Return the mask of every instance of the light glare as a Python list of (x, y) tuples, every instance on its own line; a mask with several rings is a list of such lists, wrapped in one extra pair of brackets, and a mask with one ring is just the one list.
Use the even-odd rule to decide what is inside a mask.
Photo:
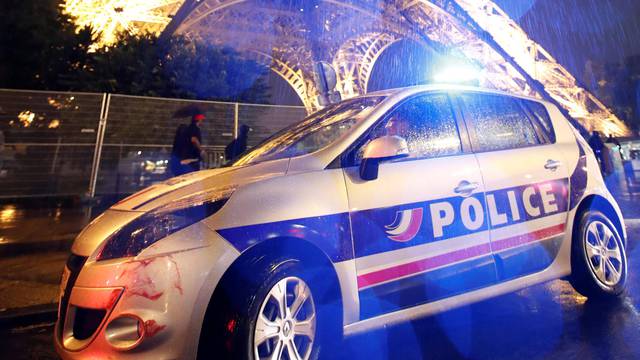
[(436, 72), (434, 76), (434, 80), (436, 83), (447, 84), (454, 84), (477, 83), (482, 79), (482, 70), (467, 64), (459, 64), (457, 65), (452, 65), (446, 66), (441, 70)]
[(105, 46), (115, 43), (118, 34), (123, 33), (135, 34), (148, 33), (159, 34), (171, 20), (172, 17), (185, 0), (66, 0), (62, 6), (64, 13), (72, 16), (78, 30), (90, 25), (99, 37), (96, 41), (96, 46)]

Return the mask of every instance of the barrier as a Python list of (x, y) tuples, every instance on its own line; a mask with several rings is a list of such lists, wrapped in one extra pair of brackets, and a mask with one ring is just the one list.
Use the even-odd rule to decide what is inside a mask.
[(181, 123), (188, 124), (190, 119), (172, 117), (177, 110), (189, 105), (197, 105), (208, 116), (202, 126), (203, 144), (207, 152), (203, 168), (215, 168), (225, 163), (224, 147), (237, 136), (238, 127), (244, 123), (251, 127), (248, 140), (249, 146), (253, 146), (276, 131), (303, 118), (306, 114), (304, 107), (233, 103), (145, 97), (109, 94), (75, 93), (0, 89), (0, 198), (13, 198), (59, 196), (90, 196), (112, 194), (128, 194), (169, 177), (168, 162), (176, 128)]

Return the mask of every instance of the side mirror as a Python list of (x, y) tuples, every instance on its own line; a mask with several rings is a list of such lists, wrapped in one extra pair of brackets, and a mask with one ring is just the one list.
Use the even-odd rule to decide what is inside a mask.
[(375, 180), (378, 176), (378, 171), (379, 163), (383, 161), (406, 157), (409, 155), (408, 148), (406, 140), (398, 136), (384, 136), (371, 140), (365, 147), (362, 161), (360, 165), (360, 177), (364, 180)]

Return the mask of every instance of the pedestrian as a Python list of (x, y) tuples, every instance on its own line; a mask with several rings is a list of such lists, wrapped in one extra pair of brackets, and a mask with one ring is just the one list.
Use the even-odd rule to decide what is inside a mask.
[(605, 142), (607, 144), (613, 144), (618, 148), (616, 149), (615, 147), (611, 149), (615, 152), (618, 152), (619, 156), (622, 161), (626, 160), (624, 159), (622, 147), (620, 141), (615, 137), (611, 134), (610, 133)]
[(171, 156), (170, 165), (173, 175), (176, 176), (200, 170), (201, 162), (205, 155), (202, 145), (202, 139), (200, 127), (205, 118), (204, 113), (198, 113), (192, 116), (190, 125), (180, 124), (176, 130)]
[(250, 131), (250, 127), (244, 124), (239, 127), (237, 138), (231, 141), (225, 148), (225, 156), (227, 161), (231, 161), (237, 158), (240, 154), (244, 153), (247, 147), (248, 132)]
[(603, 160), (603, 153), (604, 143), (598, 131), (593, 131), (591, 136), (588, 141), (589, 146), (590, 146), (593, 151), (595, 156), (599, 163), (601, 168), (602, 168)]
[(617, 138), (616, 138), (611, 134), (610, 133), (605, 142), (606, 143), (612, 143), (619, 147), (621, 146), (621, 144)]

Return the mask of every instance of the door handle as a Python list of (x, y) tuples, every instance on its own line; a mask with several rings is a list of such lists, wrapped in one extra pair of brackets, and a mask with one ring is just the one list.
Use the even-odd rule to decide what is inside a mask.
[(454, 188), (454, 192), (463, 196), (469, 196), (474, 190), (478, 188), (479, 184), (475, 182), (471, 182), (464, 180), (459, 183), (457, 187)]
[(545, 163), (544, 168), (548, 170), (555, 171), (562, 163), (559, 161), (558, 161), (550, 159)]

